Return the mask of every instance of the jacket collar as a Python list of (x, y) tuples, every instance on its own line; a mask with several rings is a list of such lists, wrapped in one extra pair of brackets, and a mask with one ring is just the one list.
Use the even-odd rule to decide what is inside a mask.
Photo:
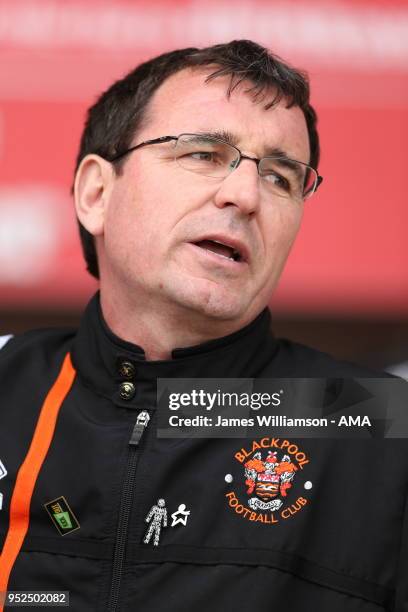
[[(85, 384), (99, 394), (112, 400), (115, 404), (128, 408), (141, 408), (140, 400), (144, 393), (156, 389), (156, 378), (187, 378), (256, 377), (273, 356), (277, 346), (271, 330), (271, 317), (269, 309), (265, 308), (252, 322), (234, 333), (190, 347), (173, 349), (171, 360), (147, 361), (143, 349), (139, 346), (121, 339), (111, 331), (103, 319), (98, 292), (88, 304), (81, 321), (72, 349), (72, 359), (79, 376)], [(127, 385), (129, 393), (123, 393)]]

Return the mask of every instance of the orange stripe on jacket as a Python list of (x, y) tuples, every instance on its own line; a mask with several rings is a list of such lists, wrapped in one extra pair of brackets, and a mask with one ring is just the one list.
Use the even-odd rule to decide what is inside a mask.
[[(54, 434), (57, 419), (61, 406), (73, 383), (75, 375), (69, 352), (65, 358), (58, 377), (47, 395), (40, 412), (29, 450), (18, 472), (11, 500), (10, 511), (9, 527), (0, 558), (0, 593), (7, 591), (9, 577), (24, 540), (29, 527), (31, 499), (40, 470), (47, 454)], [(0, 612), (3, 612), (3, 606), (0, 600)]]

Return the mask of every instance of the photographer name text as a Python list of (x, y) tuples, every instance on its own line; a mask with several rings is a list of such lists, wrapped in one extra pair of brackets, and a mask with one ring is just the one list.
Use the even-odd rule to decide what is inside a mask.
[(223, 428), (240, 427), (244, 428), (253, 427), (309, 427), (326, 428), (334, 425), (338, 427), (371, 427), (371, 421), (367, 415), (352, 416), (350, 415), (342, 415), (335, 419), (319, 418), (289, 418), (284, 415), (257, 415), (253, 417), (244, 418), (226, 417), (219, 415), (215, 418), (202, 415), (197, 415), (193, 417), (182, 417), (178, 415), (170, 415), (168, 424), (172, 427), (211, 427)]

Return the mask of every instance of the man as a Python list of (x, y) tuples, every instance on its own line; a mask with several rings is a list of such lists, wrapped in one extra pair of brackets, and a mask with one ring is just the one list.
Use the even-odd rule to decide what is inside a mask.
[(101, 289), (88, 306), (78, 330), (35, 331), (8, 340), (0, 354), (2, 405), (0, 413), (0, 450), (5, 473), (2, 483), (0, 590), (69, 592), (71, 609), (116, 611), (269, 610), (404, 610), (408, 609), (406, 515), (407, 450), (403, 441), (275, 438), (273, 427), (264, 437), (236, 439), (165, 439), (157, 436), (157, 378), (333, 378), (371, 376), (364, 369), (336, 361), (312, 349), (273, 338), (267, 307), (301, 223), (304, 204), (322, 182), (318, 174), (319, 142), (306, 77), (251, 41), (236, 41), (199, 50), (185, 49), (162, 55), (140, 66), (106, 91), (90, 110), (81, 143), (74, 186), (75, 204), (88, 271), (99, 279)]

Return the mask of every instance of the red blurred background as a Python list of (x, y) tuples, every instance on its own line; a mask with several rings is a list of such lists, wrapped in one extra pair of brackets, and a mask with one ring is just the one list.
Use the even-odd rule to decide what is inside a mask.
[(286, 1), (198, 1), (176, 0), (157, 2), (82, 0), (0, 0), (0, 333), (14, 332), (40, 323), (73, 323), (96, 286), (84, 269), (70, 193), (73, 167), (86, 109), (107, 86), (143, 60), (170, 49), (187, 46), (201, 46), (238, 38), (252, 38), (309, 73), (312, 89), (312, 101), (319, 114), (322, 151), (320, 171), (325, 181), (317, 194), (307, 203), (303, 227), (271, 306), (280, 332), (344, 356), (377, 363), (403, 358), (408, 352), (408, 210), (406, 193), (408, 117), (408, 2), (400, 0)]

